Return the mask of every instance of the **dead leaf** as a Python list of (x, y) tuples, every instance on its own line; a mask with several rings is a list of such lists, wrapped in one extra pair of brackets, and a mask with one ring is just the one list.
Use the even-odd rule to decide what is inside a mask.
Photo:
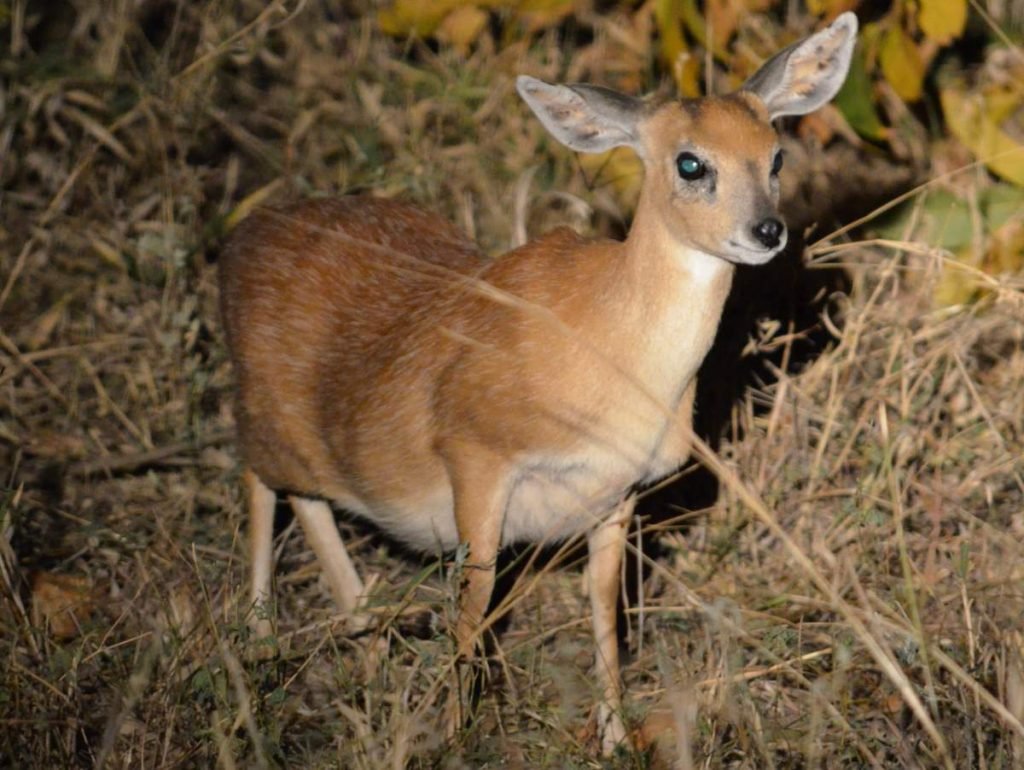
[(706, 20), (705, 35), (710, 38), (709, 42), (716, 57), (727, 62), (732, 57), (726, 46), (732, 38), (741, 19), (750, 14), (763, 12), (771, 6), (771, 0), (706, 0), (704, 16)]
[(38, 350), (46, 345), (59, 323), (63, 320), (67, 306), (72, 296), (71, 291), (62, 297), (51, 307), (39, 317), (26, 343), (28, 350)]
[(890, 714), (899, 714), (905, 707), (905, 702), (899, 693), (892, 693), (882, 701), (882, 709)]
[(615, 197), (624, 211), (632, 212), (636, 206), (643, 178), (643, 165), (637, 154), (627, 147), (620, 147), (604, 153), (594, 154), (580, 154), (579, 160), (591, 184), (596, 187), (610, 185), (615, 193)]
[(706, 16), (709, 33), (715, 45), (723, 46), (728, 42), (735, 30), (738, 22), (740, 10), (734, 0), (707, 0), (706, 6)]
[(833, 136), (835, 132), (832, 126), (816, 112), (808, 115), (801, 119), (798, 125), (797, 130), (798, 135), (803, 139), (811, 136), (815, 137), (819, 145), (825, 146)]
[(992, 233), (989, 247), (983, 266), (986, 271), (995, 275), (1020, 272), (1024, 264), (1024, 211), (1021, 216), (1013, 220), (1007, 222)]
[(638, 750), (644, 751), (660, 742), (674, 742), (676, 723), (672, 710), (664, 706), (652, 708), (638, 728), (633, 733), (634, 744)]
[(575, 8), (576, 0), (520, 0), (517, 10), (517, 16), (522, 20), (529, 31), (534, 31), (549, 28), (558, 24), (568, 16), (572, 14)]
[(38, 572), (32, 577), (31, 602), (31, 615), (33, 624), (40, 628), (46, 628), (52, 636), (62, 640), (72, 639), (77, 636), (84, 621), (93, 611), (96, 605), (94, 593), (90, 582), (86, 577), (42, 572)]
[(488, 13), (473, 5), (466, 5), (456, 9), (446, 16), (437, 31), (437, 39), (448, 43), (463, 55), (467, 53), (472, 43), (476, 41), (484, 30), (488, 20)]

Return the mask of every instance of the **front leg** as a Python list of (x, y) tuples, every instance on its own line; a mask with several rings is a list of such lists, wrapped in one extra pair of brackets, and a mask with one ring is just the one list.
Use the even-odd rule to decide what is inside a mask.
[(453, 492), (454, 515), (460, 543), (469, 549), (464, 563), (459, 598), (459, 608), (454, 633), (458, 660), (456, 674), (458, 685), (453, 688), (447, 708), (447, 722), (449, 737), (465, 723), (475, 688), (473, 671), (480, 662), (471, 659), (484, 652), (482, 630), (495, 583), (495, 571), (508, 495), (508, 480), (500, 457), (475, 446), (448, 446), (444, 448)]
[(589, 561), (587, 567), (588, 590), (592, 608), (592, 620), (595, 643), (595, 665), (597, 678), (601, 689), (601, 698), (597, 709), (598, 733), (603, 756), (611, 754), (615, 747), (625, 739), (626, 732), (621, 716), (622, 707), (618, 641), (617, 617), (621, 570), (628, 530), (635, 506), (635, 497), (631, 496), (622, 502), (612, 515), (591, 532), (588, 538)]

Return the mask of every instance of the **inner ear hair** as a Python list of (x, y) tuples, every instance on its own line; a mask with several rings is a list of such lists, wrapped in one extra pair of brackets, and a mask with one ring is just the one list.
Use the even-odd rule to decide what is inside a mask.
[(841, 15), (827, 28), (785, 49), (765, 63), (743, 86), (743, 90), (753, 93), (761, 99), (773, 119), (786, 115), (803, 115), (818, 109), (833, 98), (846, 78), (855, 44), (858, 24), (854, 13), (848, 12)]

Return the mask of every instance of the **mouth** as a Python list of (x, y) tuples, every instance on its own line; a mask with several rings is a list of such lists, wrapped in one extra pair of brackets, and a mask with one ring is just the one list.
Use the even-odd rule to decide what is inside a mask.
[(784, 237), (778, 245), (772, 248), (753, 248), (732, 240), (726, 241), (731, 253), (723, 256), (729, 261), (740, 264), (755, 265), (765, 264), (781, 252), (785, 247), (788, 239)]

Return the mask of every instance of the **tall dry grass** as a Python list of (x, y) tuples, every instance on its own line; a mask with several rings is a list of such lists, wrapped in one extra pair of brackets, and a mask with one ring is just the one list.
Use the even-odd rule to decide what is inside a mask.
[[(231, 436), (230, 375), (218, 326), (213, 265), (220, 238), (253, 204), (291, 197), (362, 190), (417, 199), (453, 219), (493, 252), (560, 220), (600, 233), (620, 233), (627, 218), (606, 180), (583, 175), (512, 97), (515, 72), (613, 82), (627, 46), (615, 11), (590, 18), (584, 32), (546, 31), (500, 49), (485, 42), (468, 55), (382, 38), (364, 3), (203, 3), (11, 3), (4, 25), (0, 251), (0, 575), (4, 589), (0, 615), (0, 764), (12, 767), (594, 767), (592, 651), (576, 553), (517, 555), (527, 565), (504, 599), (510, 610), (476, 721), (457, 750), (440, 742), (436, 718), (452, 651), (444, 630), (455, 597), (441, 557), (414, 557), (352, 521), (342, 523), (350, 548), (372, 581), (377, 631), (354, 639), (342, 633), (310, 552), (287, 516), (277, 539), (279, 659), (253, 662), (245, 656), (245, 529)], [(1024, 521), (1022, 304), (1020, 277), (988, 278), (989, 294), (973, 306), (934, 310), (931, 299), (945, 257), (909, 229), (900, 243), (835, 238), (748, 284), (782, 290), (752, 325), (739, 306), (719, 359), (702, 386), (703, 415), (724, 414), (698, 455), (718, 476), (711, 496), (701, 471), (684, 471), (681, 497), (707, 506), (676, 509), (664, 495), (651, 495), (631, 549), (627, 619), (629, 718), (639, 745), (605, 767), (1019, 767), (1024, 760)], [(840, 209), (820, 223), (819, 234), (853, 213)]]

